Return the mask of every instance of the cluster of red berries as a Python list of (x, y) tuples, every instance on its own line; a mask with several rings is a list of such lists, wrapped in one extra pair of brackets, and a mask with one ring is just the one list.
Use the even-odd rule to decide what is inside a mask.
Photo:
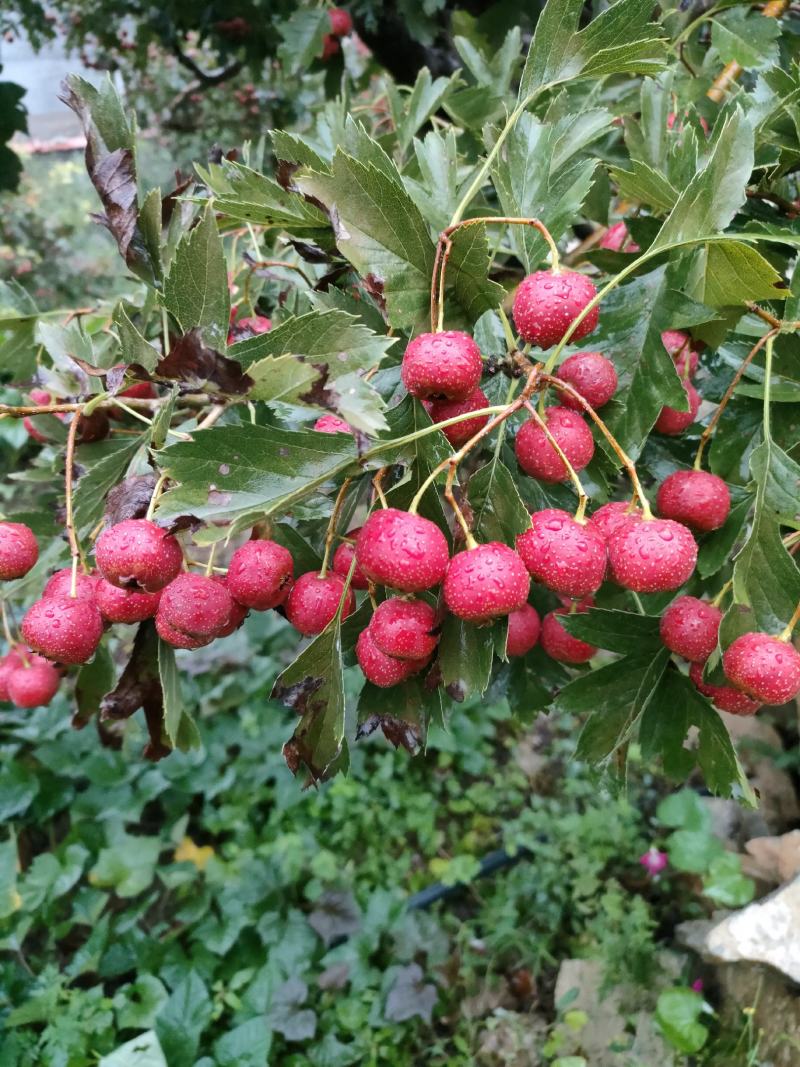
[(353, 23), (349, 12), (344, 9), (334, 7), (329, 9), (328, 14), (331, 28), (331, 32), (324, 36), (323, 43), (322, 60), (328, 60), (340, 51), (339, 39), (347, 36), (353, 32)]

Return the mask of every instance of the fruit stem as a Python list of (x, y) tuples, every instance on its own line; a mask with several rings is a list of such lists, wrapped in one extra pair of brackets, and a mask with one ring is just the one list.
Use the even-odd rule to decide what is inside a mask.
[(158, 501), (163, 490), (163, 487), (167, 479), (167, 473), (161, 473), (157, 479), (145, 517), (148, 520), (152, 520)]
[(765, 441), (771, 440), (771, 414), (770, 410), (771, 396), (771, 382), (773, 349), (774, 345), (775, 331), (771, 331), (768, 335), (765, 351), (763, 402), (763, 434)]
[(5, 600), (3, 598), (0, 602), (0, 616), (2, 620), (2, 627), (4, 636), (10, 650), (15, 647), (16, 642), (14, 640), (12, 636), (8, 619), (7, 609)]
[(517, 348), (517, 344), (507, 315), (502, 306), (498, 306), (498, 313), (506, 339), (509, 353), (514, 352)]
[(169, 323), (167, 309), (162, 306), (161, 310), (162, 328), (163, 344), (162, 342), (163, 356), (166, 357), (170, 351), (169, 328)]
[(65, 524), (72, 560), (72, 567), (70, 589), (70, 597), (77, 598), (77, 569), (81, 554), (74, 523), (73, 500), (74, 455), (78, 428), (81, 416), (80, 411), (76, 411), (68, 428), (65, 456)]
[(715, 597), (711, 600), (711, 605), (718, 608), (725, 596), (731, 588), (733, 584), (733, 579), (730, 579), (725, 582)]
[(375, 475), (372, 481), (373, 488), (382, 508), (387, 509), (388, 503), (382, 488), (382, 484), (389, 467), (382, 467)]
[(453, 492), (453, 484), (457, 468), (451, 464), (448, 469), (445, 486), (444, 493), (445, 498), (451, 507), (462, 530), (468, 550), (477, 548), (477, 542), (474, 537)]
[(152, 425), (152, 419), (138, 412), (116, 397), (110, 397), (110, 402), (116, 407), (122, 410), (132, 417), (150, 426)]
[(325, 578), (327, 574), (328, 564), (332, 545), (335, 538), (336, 528), (346, 494), (352, 480), (351, 478), (346, 478), (343, 482), (336, 497), (326, 532), (324, 551), (322, 562), (319, 574), (319, 578)]
[(550, 431), (545, 421), (536, 409), (529, 401), (524, 405), (544, 433), (548, 441), (555, 450), (562, 461), (572, 482), (578, 497), (578, 506), (574, 516), (575, 521), (581, 524), (585, 523), (585, 514), (588, 498), (579, 476), (555, 438)]
[(777, 334), (778, 329), (772, 329), (761, 337), (742, 361), (707, 426), (702, 433), (699, 443), (693, 466), (695, 470), (701, 470), (704, 451), (727, 405), (731, 399), (747, 367), (763, 346)]
[(595, 410), (581, 394), (566, 382), (552, 376), (548, 373), (542, 372), (539, 379), (554, 386), (559, 390), (566, 393), (577, 402), (596, 424), (614, 451), (628, 475), (632, 484), (635, 494), (641, 505), (644, 519), (650, 521), (653, 517), (649, 502), (643, 491), (634, 463), (624, 450)]
[(213, 542), (210, 547), (207, 560), (205, 566), (205, 570), (204, 572), (206, 577), (210, 577), (213, 573), (214, 569), (214, 559), (218, 542)]
[(800, 619), (800, 603), (798, 603), (789, 622), (782, 632), (778, 635), (778, 639), (785, 642), (791, 641), (792, 635), (795, 627)]

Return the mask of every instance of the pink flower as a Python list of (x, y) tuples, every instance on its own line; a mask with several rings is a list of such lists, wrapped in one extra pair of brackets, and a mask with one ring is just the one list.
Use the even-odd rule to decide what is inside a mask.
[(649, 850), (639, 857), (639, 862), (647, 871), (649, 875), (656, 877), (667, 866), (668, 858), (666, 853), (651, 846)]
[(692, 983), (690, 988), (694, 991), (700, 993), (703, 991), (704, 984), (702, 979), (698, 978)]

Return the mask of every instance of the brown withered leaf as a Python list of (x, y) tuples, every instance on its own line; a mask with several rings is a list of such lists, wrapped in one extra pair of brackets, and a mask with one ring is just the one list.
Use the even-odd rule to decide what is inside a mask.
[(368, 682), (362, 690), (358, 707), (357, 741), (364, 738), (380, 728), (385, 738), (396, 748), (403, 747), (412, 755), (416, 754), (425, 740), (428, 723), (435, 703), (439, 700), (438, 691), (429, 689), (423, 679), (418, 675), (393, 688), (391, 706), (386, 700), (386, 692)]
[(135, 638), (130, 658), (113, 690), (104, 697), (100, 704), (100, 718), (104, 721), (115, 721), (127, 719), (141, 707), (144, 711), (149, 739), (144, 751), (145, 758), (157, 760), (167, 755), (171, 750), (163, 738), (163, 695), (158, 664), (158, 637), (152, 619), (140, 624)]
[(175, 173), (175, 179), (176, 183), (175, 188), (162, 197), (161, 206), (161, 216), (162, 228), (166, 228), (169, 224), (174, 210), (179, 198), (192, 183), (192, 179), (191, 175), (185, 177), (179, 168)]
[(232, 395), (244, 395), (253, 387), (253, 380), (244, 372), (240, 363), (223, 355), (203, 342), (201, 331), (196, 327), (176, 340), (168, 355), (157, 363), (155, 377), (179, 382), (189, 391), (198, 391), (212, 385), (214, 391)]
[(156, 483), (156, 475), (147, 474), (134, 476), (127, 478), (109, 491), (106, 500), (105, 517), (107, 524), (111, 526), (128, 519), (137, 519), (145, 517)]

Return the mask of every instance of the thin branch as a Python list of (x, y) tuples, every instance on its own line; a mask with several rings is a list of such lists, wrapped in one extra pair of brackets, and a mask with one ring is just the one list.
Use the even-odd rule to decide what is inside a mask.
[(195, 75), (203, 86), (208, 87), (217, 85), (233, 77), (243, 69), (244, 63), (238, 60), (226, 67), (214, 72), (205, 72), (187, 55), (181, 49), (177, 40), (173, 39), (171, 43), (171, 50), (178, 62)]

